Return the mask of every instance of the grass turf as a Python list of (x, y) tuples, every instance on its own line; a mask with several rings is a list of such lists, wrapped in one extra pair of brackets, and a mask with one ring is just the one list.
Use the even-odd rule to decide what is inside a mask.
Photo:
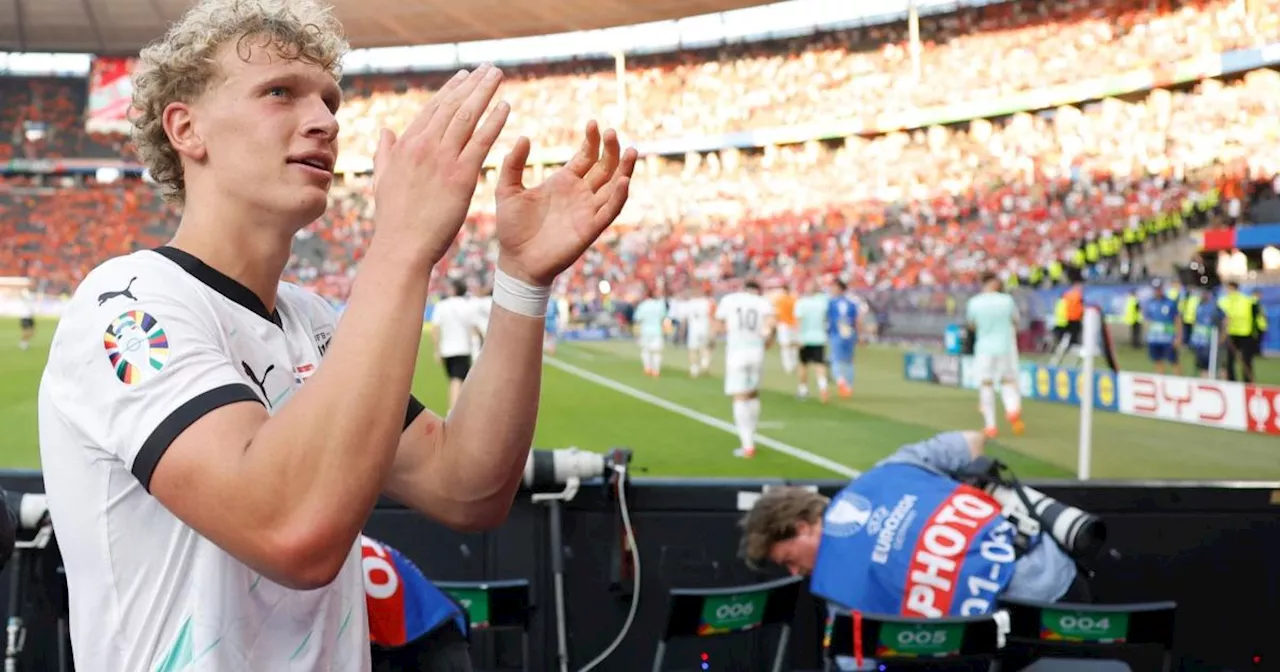
[[(859, 350), (854, 398), (824, 404), (796, 399), (793, 379), (782, 371), (776, 348), (768, 353), (762, 393), (761, 435), (856, 469), (864, 469), (899, 446), (944, 430), (980, 428), (976, 392), (904, 381), (901, 349), (865, 346)], [(536, 448), (578, 447), (596, 452), (623, 445), (635, 450), (635, 465), (651, 476), (829, 478), (838, 474), (761, 446), (753, 460), (734, 459), (735, 435), (552, 366), (545, 366)], [(1268, 437), (1100, 412), (1093, 415), (1093, 474), (1095, 478), (1164, 478), (1256, 480), (1280, 479), (1280, 440)], [(732, 423), (731, 404), (722, 392), (722, 351), (717, 351), (712, 376), (690, 379), (684, 349), (667, 347), (662, 378), (644, 377), (635, 344), (627, 342), (561, 344), (555, 359), (699, 414)], [(6, 320), (0, 332), (0, 467), (39, 468), (35, 396), (55, 322), (41, 321), (31, 350), (19, 351), (16, 320)], [(1006, 430), (988, 449), (1024, 477), (1071, 477), (1075, 468), (1079, 420), (1078, 409), (1028, 400), (1023, 414), (1029, 428), (1023, 437), (1011, 437)], [(447, 395), (443, 373), (431, 357), (429, 339), (425, 337), (414, 384), (415, 394), (432, 409), (443, 409)], [(1280, 384), (1280, 361), (1258, 361), (1259, 382)], [(1150, 370), (1140, 351), (1121, 351), (1122, 366), (1134, 370)]]

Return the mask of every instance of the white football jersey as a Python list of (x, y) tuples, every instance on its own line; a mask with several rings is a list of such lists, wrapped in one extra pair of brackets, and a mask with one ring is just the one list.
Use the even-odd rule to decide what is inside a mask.
[(432, 325), (439, 333), (439, 357), (456, 357), (470, 354), (472, 347), (472, 337), (477, 329), (483, 330), (485, 319), (473, 298), (454, 296), (443, 299), (435, 305), (432, 311)]
[(35, 315), (35, 303), (33, 298), (29, 295), (25, 295), (20, 299), (19, 316), (20, 319), (34, 319)]
[(260, 403), (275, 414), (318, 367), (336, 327), (336, 312), (318, 296), (283, 282), (272, 314), (249, 289), (182, 251), (162, 247), (112, 259), (93, 270), (78, 287), (58, 325), (39, 391), (39, 437), (48, 501), (65, 565), (69, 590), (71, 636), (76, 668), (104, 672), (268, 670), (322, 672), (370, 669), (370, 650), (360, 548), (356, 539), (336, 580), (312, 592), (292, 590), (266, 579), (182, 522), (148, 492), (152, 473), (175, 437), (204, 415), (224, 405), (247, 401)]
[(764, 350), (768, 329), (768, 320), (775, 314), (772, 303), (760, 295), (743, 291), (730, 294), (722, 299), (716, 309), (715, 317), (726, 324), (726, 351)]
[(697, 297), (686, 300), (683, 304), (682, 318), (687, 321), (690, 330), (705, 332), (709, 330), (712, 309), (710, 299), (705, 297)]

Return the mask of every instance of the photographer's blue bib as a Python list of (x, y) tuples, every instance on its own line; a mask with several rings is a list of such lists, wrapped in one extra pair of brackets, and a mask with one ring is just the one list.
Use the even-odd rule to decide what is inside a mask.
[(363, 535), (361, 541), (370, 634), (371, 642), (389, 648), (397, 648), (411, 643), (451, 620), (458, 625), (459, 631), (465, 634), (467, 625), (461, 608), (423, 575), (417, 567), (397, 550)]
[(822, 535), (810, 586), (811, 593), (852, 611), (920, 617), (969, 616), (989, 613), (1014, 574), (1014, 526), (1001, 515), (1001, 505), (986, 493), (919, 466), (902, 463), (886, 463), (869, 470), (834, 497), (824, 513)]

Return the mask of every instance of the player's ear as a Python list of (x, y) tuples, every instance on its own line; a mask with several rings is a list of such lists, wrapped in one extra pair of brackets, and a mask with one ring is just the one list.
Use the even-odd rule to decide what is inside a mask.
[(204, 159), (207, 153), (204, 141), (197, 132), (195, 121), (195, 112), (190, 104), (179, 101), (175, 101), (168, 104), (163, 111), (161, 119), (164, 130), (171, 144), (178, 155), (195, 161), (200, 161)]

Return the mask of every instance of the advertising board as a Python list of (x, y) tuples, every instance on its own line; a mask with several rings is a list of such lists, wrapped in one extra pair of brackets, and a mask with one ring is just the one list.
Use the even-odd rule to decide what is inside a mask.
[(1247, 385), (1245, 394), (1248, 419), (1247, 431), (1264, 434), (1280, 435), (1280, 388), (1268, 387), (1253, 385)]
[[(1030, 395), (1033, 399), (1078, 406), (1085, 389), (1085, 378), (1076, 369), (1036, 365), (1028, 365), (1031, 371), (1032, 382)], [(1117, 388), (1118, 383), (1116, 374), (1108, 370), (1094, 371), (1093, 405), (1096, 410), (1119, 411)]]
[[(1104, 369), (1094, 371), (1093, 403), (1095, 409), (1154, 419), (1280, 436), (1280, 388), (1234, 382), (1130, 372), (1115, 372)], [(1086, 386), (1085, 378), (1075, 369), (1020, 363), (1018, 384), (1025, 398), (1079, 407)], [(976, 390), (978, 385), (971, 357), (909, 351), (904, 357), (905, 379)]]
[(904, 376), (906, 380), (921, 382), (934, 382), (932, 366), (932, 355), (928, 353), (914, 352), (909, 352), (904, 354)]
[(1246, 409), (1245, 385), (1241, 383), (1204, 379), (1124, 372), (1119, 375), (1120, 396), (1119, 403), (1120, 413), (1246, 432), (1248, 424)]
[(962, 358), (954, 355), (932, 355), (932, 371), (935, 382), (941, 385), (953, 387), (960, 387), (962, 380)]
[(563, 331), (558, 337), (564, 341), (577, 341), (581, 342), (594, 341), (603, 341), (610, 340), (613, 336), (608, 329), (597, 327), (586, 327), (588, 328), (571, 329)]

